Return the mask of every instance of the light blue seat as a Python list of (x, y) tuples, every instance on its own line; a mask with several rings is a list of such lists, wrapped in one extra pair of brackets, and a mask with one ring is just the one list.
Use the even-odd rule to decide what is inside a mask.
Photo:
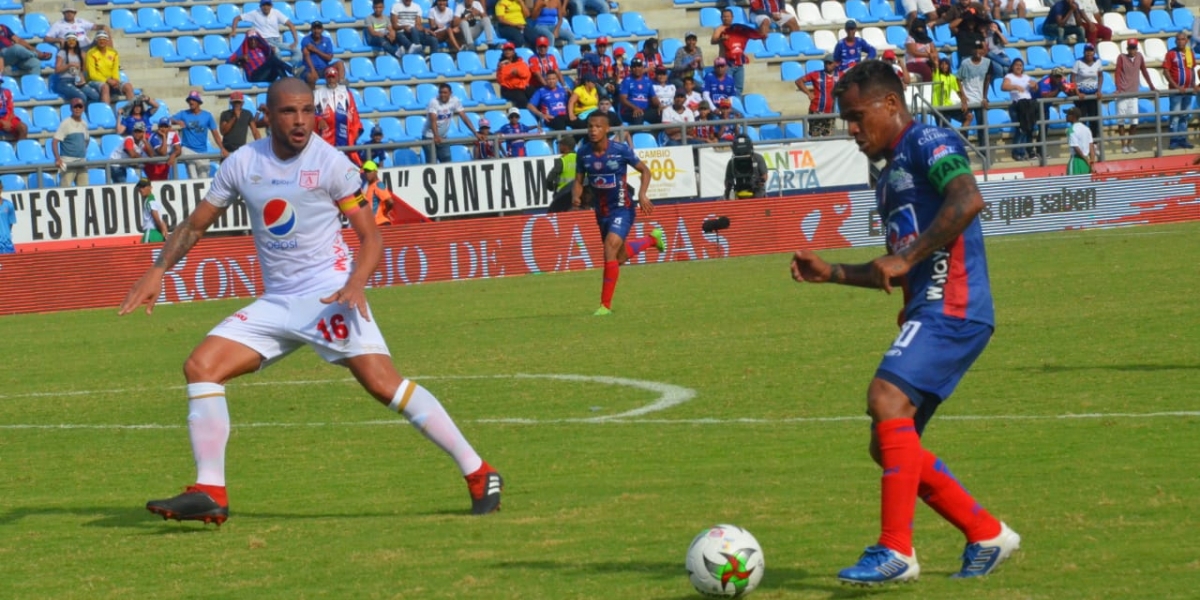
[(721, 9), (713, 7), (705, 7), (700, 9), (700, 15), (699, 19), (700, 27), (707, 28), (715, 28), (721, 26)]
[(123, 141), (122, 136), (115, 134), (106, 134), (101, 137), (100, 145), (103, 156), (106, 157), (110, 156)]
[(805, 136), (804, 131), (804, 127), (802, 123), (792, 122), (785, 125), (784, 131), (785, 139), (803, 139)]
[(744, 96), (743, 101), (744, 107), (743, 114), (749, 117), (775, 117), (780, 116), (780, 113), (771, 109), (765, 96), (761, 94), (752, 93)]
[(623, 28), (632, 35), (640, 37), (654, 37), (658, 34), (657, 30), (649, 28), (645, 22), (643, 15), (635, 11), (621, 11), (621, 19)]
[(386, 81), (403, 81), (411, 78), (403, 72), (400, 62), (395, 56), (385, 54), (377, 56), (374, 63), (376, 71)]
[(299, 0), (295, 3), (294, 8), (296, 15), (296, 22), (304, 24), (310, 24), (316, 21), (321, 21), (322, 17), (319, 5), (311, 0)]
[(42, 145), (36, 140), (26, 138), (18, 141), (15, 146), (17, 162), (25, 164), (46, 164), (53, 161), (48, 159)]
[(0, 83), (0, 88), (7, 89), (10, 91), (15, 102), (20, 102), (28, 101), (29, 99), (20, 88), (18, 80), (10, 77), (5, 77), (2, 83)]
[(232, 23), (234, 18), (240, 16), (241, 12), (239, 7), (235, 4), (219, 4), (216, 8), (217, 21), (224, 27), (229, 27)]
[(868, 7), (871, 15), (881, 21), (885, 22), (902, 21), (905, 15), (899, 14), (891, 0), (870, 0)]
[(215, 68), (216, 80), (216, 87), (211, 88), (205, 87), (211, 91), (217, 91), (225, 89), (236, 90), (248, 90), (255, 86), (246, 80), (244, 70), (238, 66), (230, 64), (220, 64)]
[[(444, 52), (435, 52), (430, 55), (429, 61), (430, 70), (444, 77), (464, 77), (466, 73), (459, 69), (452, 56)], [(461, 53), (471, 54), (468, 50)]]
[(633, 147), (636, 149), (657, 148), (658, 144), (655, 135), (645, 132), (634, 132), (632, 136)]
[(1055, 66), (1050, 54), (1045, 47), (1039, 46), (1030, 46), (1026, 48), (1026, 69), (1051, 69)]
[(206, 4), (196, 4), (191, 7), (190, 12), (191, 21), (197, 25), (201, 30), (222, 30), (225, 26), (221, 24), (212, 5)]
[(1194, 17), (1188, 8), (1176, 8), (1172, 10), (1172, 20), (1176, 30), (1185, 31), (1189, 31), (1192, 29), (1194, 22)]
[(1051, 60), (1055, 66), (1061, 66), (1070, 70), (1073, 66), (1077, 59), (1071, 47), (1064, 44), (1057, 44), (1051, 47)]
[(498, 95), (495, 90), (491, 81), (483, 80), (475, 80), (470, 83), (471, 98), (480, 104), (488, 106), (502, 106), (507, 104), (507, 100)]
[(417, 104), (416, 96), (411, 86), (407, 85), (393, 85), (390, 90), (391, 104), (398, 107), (399, 110), (419, 110), (423, 108)]
[(405, 118), (405, 129), (408, 134), (419, 138), (423, 137), (426, 125), (427, 117), (424, 115), (411, 115), (406, 117)]
[(393, 154), (393, 164), (397, 166), (416, 166), (424, 163), (419, 153), (409, 148), (402, 148), (396, 150)]
[(888, 25), (885, 31), (885, 37), (888, 43), (900, 49), (905, 47), (907, 38), (909, 37), (909, 33), (903, 26), (893, 25)]
[(781, 81), (793, 82), (806, 74), (804, 67), (799, 61), (786, 61), (780, 64), (781, 70)]
[(401, 59), (401, 63), (403, 71), (406, 75), (420, 79), (435, 79), (438, 75), (431, 71), (424, 57), (418, 54), (404, 54)]
[[(27, 184), (25, 178), (16, 174), (5, 174), (0, 176), (0, 181), (3, 181), (3, 186), (6, 191), (12, 191), (23, 190), (27, 188)], [(7, 157), (3, 156), (4, 153), (0, 152), (0, 162), (7, 164), (11, 164), (15, 159), (15, 154), (9, 145)], [(8, 145), (8, 142), (0, 142), (0, 144)]]
[(41, 75), (35, 74), (29, 74), (21, 76), (21, 89), (28, 98), (41, 101), (55, 101), (60, 99), (56, 93), (49, 89), (46, 81)]
[(101, 128), (116, 128), (116, 118), (112, 109), (109, 105), (99, 102), (88, 104), (87, 111), (87, 119), (92, 127)]
[(1149, 16), (1149, 25), (1154, 28), (1160, 33), (1168, 33), (1176, 31), (1178, 27), (1173, 21), (1170, 14), (1165, 10), (1155, 9), (1150, 11)]
[(29, 126), (29, 133), (35, 133), (44, 131), (51, 132), (57, 131), (60, 121), (60, 117), (59, 113), (55, 108), (45, 105), (37, 105), (32, 108), (31, 115), (31, 122)]
[(783, 130), (778, 124), (765, 124), (760, 127), (759, 133), (762, 140), (779, 140), (784, 139), (785, 135)]
[(1009, 20), (1010, 39), (1014, 41), (1027, 42), (1036, 42), (1043, 41), (1044, 38), (1039, 31), (1033, 29), (1029, 21), (1021, 18), (1013, 18)]
[(467, 146), (458, 145), (450, 146), (451, 162), (469, 162), (473, 160), (473, 157), (471, 151)]
[(812, 36), (809, 32), (797, 31), (789, 34), (789, 44), (791, 48), (805, 56), (817, 56), (824, 55), (822, 51), (816, 47)]
[(28, 37), (28, 34), (25, 30), (24, 25), (19, 15), (11, 14), (0, 14), (0, 23), (9, 27), (16, 36), (24, 38)]
[[(329, 22), (350, 24), (358, 21), (355, 17), (346, 14), (345, 9), (341, 0), (322, 0), (321, 5), (321, 13), (325, 20)], [(388, 14), (386, 9), (384, 14)]]
[(122, 31), (132, 34), (141, 33), (145, 31), (137, 24), (137, 20), (135, 15), (130, 9), (119, 8), (110, 11), (110, 22), (113, 29)]
[(619, 19), (616, 15), (610, 13), (608, 14), (598, 14), (595, 19), (596, 28), (600, 35), (623, 38), (632, 36), (632, 34), (624, 29)]
[(227, 59), (232, 53), (227, 37), (223, 35), (211, 34), (203, 36), (202, 43), (204, 53), (214, 59)]
[(179, 62), (185, 59), (177, 57), (174, 42), (172, 38), (164, 37), (155, 37), (150, 39), (149, 46), (150, 56), (162, 59), (166, 62)]
[(390, 112), (400, 109), (391, 103), (390, 97), (388, 92), (382, 88), (374, 86), (363, 89), (363, 97), (364, 103), (360, 108), (360, 113), (365, 112)]
[(421, 110), (425, 110), (429, 103), (438, 96), (438, 86), (431, 83), (422, 83), (417, 85), (416, 90), (416, 98)]
[(168, 62), (195, 61), (199, 61), (210, 60), (214, 57), (205, 52), (200, 39), (194, 36), (189, 35), (176, 38), (176, 59)]
[(96, 160), (102, 160), (107, 158), (102, 152), (99, 144), (96, 138), (90, 137), (89, 137), (85, 156), (88, 161)]
[(187, 32), (192, 32), (200, 30), (200, 26), (193, 21), (188, 10), (179, 6), (168, 6), (163, 9), (163, 20), (166, 25), (176, 31)]
[(189, 87), (198, 88), (196, 87), (207, 89), (216, 84), (216, 79), (212, 69), (210, 67), (202, 65), (189, 66)]
[(156, 33), (169, 33), (174, 30), (164, 22), (162, 12), (155, 8), (146, 7), (138, 9), (137, 14), (139, 27), (144, 31)]
[(787, 58), (800, 56), (801, 52), (790, 47), (789, 39), (781, 33), (777, 32), (772, 32), (768, 34), (764, 43), (767, 51), (773, 56)]
[(43, 38), (51, 26), (45, 14), (38, 12), (27, 12), (24, 18), (24, 27), (27, 37), (39, 38)]
[[(356, 20), (360, 20), (364, 19), (368, 16), (373, 14), (373, 4), (372, 0), (351, 0), (351, 14)], [(385, 5), (385, 14), (387, 14), (386, 9)]]
[(384, 140), (390, 142), (401, 142), (416, 139), (416, 136), (410, 136), (405, 129), (404, 123), (401, 119), (394, 117), (382, 117), (379, 122), (379, 126), (382, 130), (384, 135)]
[(368, 58), (359, 56), (349, 58), (349, 67), (346, 73), (347, 82), (381, 82), (385, 80), (377, 73), (374, 63)]
[(756, 58), (765, 58), (773, 56), (765, 47), (763, 40), (755, 39), (751, 39), (746, 42), (745, 53)]
[(489, 70), (482, 62), (478, 53), (467, 51), (458, 53), (457, 60), (457, 66), (459, 70), (469, 75), (480, 76), (493, 75), (495, 70)]
[(363, 41), (361, 32), (353, 28), (342, 28), (337, 30), (336, 37), (337, 47), (344, 51), (354, 52), (355, 53), (372, 51), (372, 48)]
[[(550, 156), (554, 154), (547, 141), (543, 139), (532, 139), (526, 141), (525, 144), (526, 155), (530, 157), (543, 156)], [(649, 137), (653, 140), (653, 136)], [(651, 135), (649, 134), (641, 134), (644, 135)]]
[(571, 18), (571, 29), (575, 34), (577, 39), (581, 38), (586, 39), (594, 39), (600, 36), (595, 23), (592, 18), (586, 15), (576, 15)]
[(1158, 33), (1158, 29), (1151, 25), (1147, 16), (1139, 11), (1130, 11), (1125, 15), (1127, 27), (1131, 28), (1144, 35), (1148, 35)]
[(462, 82), (454, 81), (448, 83), (451, 89), (451, 94), (455, 97), (459, 98), (464, 107), (470, 108), (478, 106), (480, 103), (472, 98), (467, 89)]

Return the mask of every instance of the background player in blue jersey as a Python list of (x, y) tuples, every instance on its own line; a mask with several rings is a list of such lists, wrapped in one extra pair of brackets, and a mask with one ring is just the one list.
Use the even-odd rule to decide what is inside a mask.
[(579, 145), (577, 152), (576, 176), (572, 194), (572, 205), (579, 208), (585, 187), (591, 190), (597, 220), (604, 246), (604, 272), (600, 306), (593, 314), (600, 316), (611, 314), (612, 298), (619, 275), (619, 266), (652, 244), (661, 252), (666, 249), (662, 229), (655, 228), (649, 236), (626, 242), (626, 238), (635, 220), (632, 199), (632, 187), (626, 183), (628, 167), (632, 167), (641, 175), (638, 196), (638, 204), (645, 215), (651, 215), (654, 207), (647, 195), (652, 173), (627, 144), (609, 140), (609, 118), (599, 111), (592, 111), (587, 120), (588, 130), (587, 139)]
[(905, 303), (900, 319), (900, 333), (883, 358), (868, 389), (868, 414), (872, 417), (871, 456), (881, 467), (882, 532), (877, 544), (867, 548), (856, 565), (842, 570), (838, 579), (851, 584), (870, 585), (916, 579), (920, 570), (912, 544), (912, 526), (917, 496), (964, 533), (967, 540), (958, 577), (986, 576), (1019, 547), (1021, 537), (981, 507), (934, 454), (923, 448), (920, 435), (940, 403), (946, 399), (987, 344), (995, 325), (979, 215), (984, 205), (962, 143), (954, 132), (915, 123), (905, 105), (902, 84), (889, 64), (869, 59), (850, 69), (835, 87), (842, 117), (861, 151), (872, 160), (887, 159), (876, 189), (877, 206), (887, 232), (887, 254), (865, 264), (828, 264), (808, 249), (795, 252), (790, 273), (797, 282), (832, 283), (890, 290), (895, 286), (903, 287)]

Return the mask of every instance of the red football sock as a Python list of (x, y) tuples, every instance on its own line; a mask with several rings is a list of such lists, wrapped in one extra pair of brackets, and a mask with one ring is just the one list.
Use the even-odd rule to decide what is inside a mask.
[(611, 308), (612, 300), (619, 275), (619, 261), (605, 261), (604, 266), (603, 281), (601, 297), (601, 304), (606, 308)]
[(208, 494), (219, 505), (223, 507), (228, 506), (227, 492), (225, 486), (217, 486), (197, 483), (193, 487)]
[(645, 237), (627, 241), (626, 248), (627, 255), (631, 258), (635, 257), (647, 248), (655, 243), (654, 237)]
[(891, 419), (877, 424), (876, 428), (884, 471), (881, 480), (881, 516), (882, 530), (878, 543), (908, 556), (912, 555), (912, 528), (918, 487), (921, 475), (921, 444), (912, 419)]
[(1001, 528), (1000, 522), (981, 506), (977, 502), (955, 477), (940, 459), (930, 452), (922, 450), (920, 484), (918, 490), (919, 497), (936, 512), (964, 533), (969, 544), (993, 538), (1000, 534)]

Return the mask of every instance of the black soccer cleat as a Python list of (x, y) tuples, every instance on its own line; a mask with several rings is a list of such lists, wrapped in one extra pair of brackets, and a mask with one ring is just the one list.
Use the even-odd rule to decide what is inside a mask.
[(166, 499), (147, 501), (146, 509), (166, 519), (201, 521), (206, 524), (213, 523), (219, 526), (228, 519), (229, 513), (228, 506), (221, 506), (207, 493), (193, 486), (188, 486), (182, 494)]
[(501, 504), (501, 493), (503, 489), (503, 480), (500, 474), (489, 465), (485, 461), (480, 468), (470, 475), (465, 476), (472, 501), (472, 515), (484, 515), (499, 511)]

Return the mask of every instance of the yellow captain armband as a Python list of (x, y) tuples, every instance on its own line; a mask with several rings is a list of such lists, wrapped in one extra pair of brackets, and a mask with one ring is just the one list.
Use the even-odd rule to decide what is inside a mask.
[(339, 210), (345, 215), (349, 216), (361, 209), (369, 207), (369, 205), (363, 193), (360, 191), (337, 202)]

